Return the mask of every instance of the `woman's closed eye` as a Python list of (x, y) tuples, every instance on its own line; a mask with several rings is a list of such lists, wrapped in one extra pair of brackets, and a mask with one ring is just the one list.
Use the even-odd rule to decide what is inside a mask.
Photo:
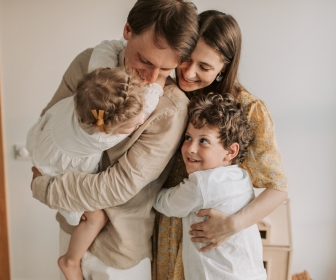
[(201, 70), (206, 72), (212, 69), (210, 69), (210, 68), (205, 66), (201, 64), (200, 66)]

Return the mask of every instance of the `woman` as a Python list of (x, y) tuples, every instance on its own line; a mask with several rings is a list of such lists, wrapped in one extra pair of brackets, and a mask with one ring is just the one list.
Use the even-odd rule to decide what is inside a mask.
[[(248, 171), (254, 186), (258, 188), (266, 188), (257, 198), (239, 212), (231, 217), (212, 209), (206, 209), (199, 212), (198, 216), (209, 216), (208, 220), (202, 223), (192, 225), (191, 235), (194, 242), (206, 242), (210, 244), (201, 250), (208, 251), (220, 245), (236, 233), (256, 223), (269, 214), (287, 198), (287, 180), (282, 167), (282, 162), (275, 138), (273, 122), (265, 104), (246, 91), (239, 83), (237, 78), (241, 49), (241, 33), (238, 25), (232, 16), (216, 11), (206, 11), (200, 14), (199, 25), (199, 41), (189, 60), (182, 63), (177, 70), (177, 83), (190, 99), (194, 95), (213, 92), (220, 93), (232, 93), (245, 108), (251, 126), (255, 135), (255, 140), (250, 146), (245, 160), (241, 166)], [(174, 217), (169, 218), (157, 212), (153, 243), (152, 279), (157, 280), (167, 279), (174, 280), (184, 279), (182, 259), (182, 220)], [(188, 176), (180, 153), (178, 150), (174, 166), (164, 186), (167, 188), (175, 186)]]

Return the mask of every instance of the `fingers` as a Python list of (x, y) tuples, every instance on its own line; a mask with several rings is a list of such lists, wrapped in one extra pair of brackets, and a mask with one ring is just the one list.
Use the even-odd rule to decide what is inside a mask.
[(206, 237), (206, 235), (204, 231), (200, 230), (191, 230), (190, 229), (189, 234), (196, 237)]
[(33, 175), (30, 187), (32, 191), (33, 181), (36, 177), (36, 172), (38, 171), (36, 167), (34, 165), (31, 169), (31, 170), (33, 173)]
[(211, 250), (219, 246), (218, 244), (217, 246), (212, 243), (211, 243), (207, 246), (203, 247), (198, 251), (202, 252), (206, 252)]
[(193, 237), (192, 236), (191, 241), (194, 242), (200, 243), (198, 242), (205, 243), (209, 243), (210, 241), (208, 238), (204, 237)]
[(212, 214), (212, 209), (201, 209), (197, 214), (198, 217), (211, 216)]
[(192, 229), (196, 231), (203, 230), (203, 222), (199, 223), (193, 224), (191, 226), (191, 230)]
[(32, 170), (33, 174), (33, 179), (34, 179), (39, 176), (43, 176), (42, 175), (39, 171), (34, 165), (31, 170)]

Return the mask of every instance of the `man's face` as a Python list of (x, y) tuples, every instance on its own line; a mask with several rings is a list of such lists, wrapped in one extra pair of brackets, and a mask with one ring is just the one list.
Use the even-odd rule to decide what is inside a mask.
[(125, 51), (125, 61), (126, 67), (128, 67), (138, 75), (143, 84), (156, 82), (158, 78), (167, 78), (172, 70), (177, 67), (179, 60), (178, 56), (175, 53), (165, 41), (160, 41), (160, 46), (165, 47), (162, 49), (157, 47), (154, 43), (152, 31), (151, 29), (148, 30), (139, 35), (133, 34), (130, 27), (127, 22), (124, 29), (124, 37), (128, 42)]

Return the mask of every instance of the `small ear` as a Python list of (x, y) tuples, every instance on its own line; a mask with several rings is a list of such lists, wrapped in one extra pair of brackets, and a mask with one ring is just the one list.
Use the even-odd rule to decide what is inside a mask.
[(132, 30), (129, 24), (127, 22), (124, 27), (123, 34), (124, 39), (128, 41), (131, 38), (132, 34)]
[(228, 151), (228, 152), (224, 159), (225, 161), (229, 161), (229, 162), (236, 157), (239, 151), (239, 144), (237, 143), (233, 143), (230, 147), (230, 149), (226, 151)]

